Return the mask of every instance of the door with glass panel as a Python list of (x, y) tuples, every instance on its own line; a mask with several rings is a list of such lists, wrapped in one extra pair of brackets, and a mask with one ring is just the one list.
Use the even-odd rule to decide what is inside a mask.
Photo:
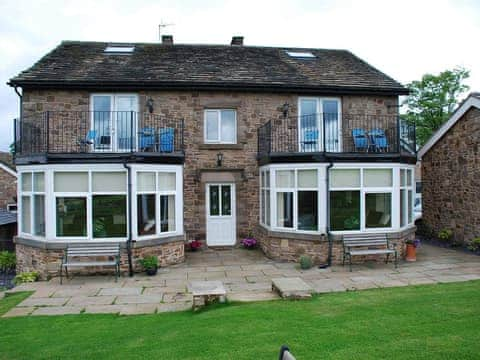
[(234, 245), (236, 241), (236, 226), (235, 203), (235, 188), (234, 184), (206, 184), (206, 200), (207, 208), (206, 220), (207, 246), (223, 246)]
[(136, 143), (138, 100), (136, 95), (116, 95), (100, 94), (92, 96), (91, 109), (91, 130), (87, 135), (86, 142), (92, 145), (95, 151), (120, 152), (136, 150)]
[(324, 98), (301, 98), (299, 102), (299, 116), (298, 129), (299, 152), (316, 152), (320, 151), (335, 152), (339, 152), (341, 147), (340, 126), (340, 102), (338, 99)]

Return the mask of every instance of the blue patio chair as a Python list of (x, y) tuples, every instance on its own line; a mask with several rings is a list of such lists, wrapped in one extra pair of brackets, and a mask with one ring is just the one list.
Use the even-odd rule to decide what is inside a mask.
[(302, 143), (303, 147), (303, 151), (315, 151), (317, 147), (319, 132), (316, 128), (315, 130), (306, 130), (305, 129)]
[(368, 151), (369, 145), (369, 143), (367, 135), (364, 129), (360, 128), (356, 128), (352, 130), (352, 135), (354, 143), (355, 151)]
[(388, 141), (386, 137), (385, 132), (383, 129), (375, 128), (369, 132), (370, 137), (374, 151), (379, 152), (384, 152), (388, 151)]
[(143, 151), (154, 148), (155, 144), (155, 129), (151, 127), (145, 127), (140, 131), (139, 138), (139, 147), (141, 151)]
[(159, 132), (160, 140), (160, 152), (173, 152), (174, 150), (174, 128), (166, 127), (168, 128), (161, 128)]

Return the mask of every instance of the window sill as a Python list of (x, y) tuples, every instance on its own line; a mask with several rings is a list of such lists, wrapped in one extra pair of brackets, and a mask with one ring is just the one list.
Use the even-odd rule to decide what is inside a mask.
[(242, 145), (244, 144), (200, 144), (198, 148), (201, 150), (242, 150), (244, 146)]
[(320, 232), (316, 233), (309, 232), (309, 233), (302, 231), (290, 230), (280, 231), (277, 229), (271, 230), (273, 229), (268, 228), (262, 224), (260, 224), (260, 228), (265, 232), (266, 232), (267, 236), (279, 238), (298, 240), (313, 241), (327, 241), (327, 237), (326, 237), (325, 233)]

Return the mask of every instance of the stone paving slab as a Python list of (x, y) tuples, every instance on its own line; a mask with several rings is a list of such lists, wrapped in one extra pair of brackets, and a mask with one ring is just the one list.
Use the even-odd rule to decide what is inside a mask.
[(84, 312), (88, 314), (116, 314), (120, 313), (123, 309), (125, 305), (89, 305), (85, 307), (85, 311)]
[(282, 298), (293, 298), (297, 299), (304, 298), (310, 298), (313, 291), (312, 287), (300, 278), (295, 278), (272, 278), (272, 286), (274, 290), (278, 291), (278, 292)]
[(192, 309), (192, 304), (191, 300), (186, 302), (170, 303), (163, 303), (157, 306), (157, 312), (159, 313), (166, 312), (179, 311), (183, 311)]
[(163, 297), (162, 295), (128, 295), (126, 296), (118, 296), (116, 300), (115, 299), (115, 304), (157, 304), (161, 302)]
[(100, 290), (99, 288), (95, 288), (87, 287), (75, 289), (63, 289), (60, 287), (50, 296), (55, 297), (64, 297), (91, 296), (95, 296)]
[(35, 307), (15, 307), (11, 309), (6, 313), (1, 317), (11, 317), (26, 316), (31, 314), (35, 309)]
[(227, 294), (227, 299), (230, 301), (246, 302), (257, 301), (266, 301), (280, 299), (279, 295), (271, 291), (267, 291), (263, 292), (259, 291), (248, 291), (244, 292), (232, 292)]
[(34, 310), (31, 315), (59, 315), (76, 314), (80, 314), (80, 313), (83, 309), (82, 307), (66, 306), (50, 306), (48, 307), (40, 307)]
[(71, 298), (33, 298), (29, 297), (23, 301), (19, 304), (16, 306), (22, 307), (43, 306), (52, 306), (56, 307), (61, 306), (67, 303), (67, 301)]
[(131, 315), (148, 314), (152, 314), (156, 312), (157, 310), (157, 305), (155, 304), (134, 304), (126, 306), (125, 307), (124, 305), (120, 311), (120, 315)]
[(126, 287), (122, 288), (105, 288), (101, 289), (98, 295), (101, 296), (105, 296), (112, 295), (116, 296), (133, 295), (140, 295), (143, 289), (142, 287)]
[(73, 297), (68, 301), (66, 305), (69, 306), (82, 306), (84, 307), (88, 305), (108, 305), (113, 304), (116, 298), (116, 296), (77, 296)]

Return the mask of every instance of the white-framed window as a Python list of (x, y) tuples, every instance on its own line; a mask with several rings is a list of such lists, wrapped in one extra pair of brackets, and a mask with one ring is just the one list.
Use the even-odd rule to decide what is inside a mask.
[(92, 239), (125, 239), (127, 235), (127, 177), (125, 171), (53, 171), (53, 186), (55, 213), (55, 238)]
[(44, 172), (36, 171), (34, 172), (25, 172), (21, 173), (20, 190), (20, 234), (32, 235), (38, 237), (45, 237), (45, 176)]
[(413, 178), (414, 174), (412, 169), (400, 169), (400, 227), (404, 227), (413, 224), (414, 220), (413, 214), (414, 194), (413, 184), (414, 184)]
[(232, 109), (206, 109), (204, 112), (204, 139), (205, 143), (216, 144), (237, 144), (237, 117), (236, 110)]
[(177, 200), (177, 173), (175, 170), (171, 171), (156, 171), (140, 170), (136, 172), (136, 205), (137, 233), (139, 237), (153, 236), (176, 232), (177, 228), (177, 218), (176, 209), (178, 205)]
[(271, 207), (270, 196), (270, 170), (261, 170), (260, 173), (260, 223), (265, 226), (269, 227), (271, 222), (270, 205)]
[(262, 224), (275, 230), (284, 231), (315, 232), (319, 232), (319, 176), (317, 168), (301, 167), (291, 167), (285, 168), (281, 167), (263, 171), (262, 180), (264, 186), (261, 195), (263, 203), (262, 207)]

